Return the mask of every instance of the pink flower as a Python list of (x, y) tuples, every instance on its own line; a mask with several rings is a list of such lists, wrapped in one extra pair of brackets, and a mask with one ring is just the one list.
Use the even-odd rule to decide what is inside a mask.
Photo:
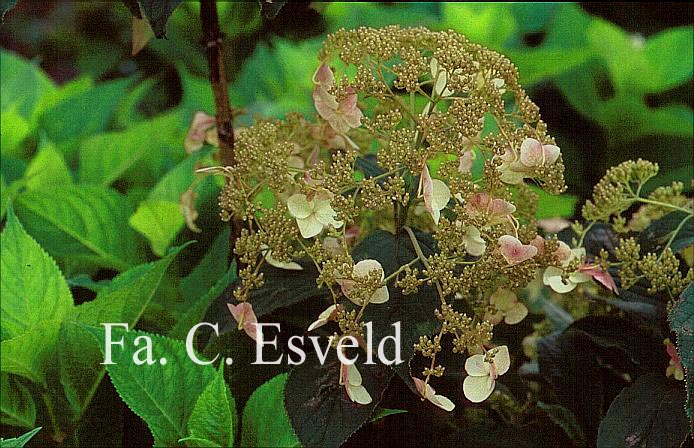
[(619, 295), (618, 289), (612, 277), (609, 272), (603, 270), (597, 265), (588, 265), (584, 264), (579, 267), (579, 272), (583, 273), (588, 275), (608, 289), (612, 291), (617, 295)]
[(522, 244), (520, 240), (510, 235), (504, 235), (499, 238), (499, 251), (506, 261), (511, 265), (515, 265), (534, 257), (538, 251), (536, 247), (530, 244), (526, 245)]
[(516, 208), (513, 204), (505, 200), (497, 198), (495, 199), (485, 192), (480, 192), (472, 195), (465, 205), (466, 212), (472, 216), (477, 216), (483, 214), (489, 214), (490, 224), (496, 224), (504, 222), (508, 220), (509, 215), (515, 212)]
[(257, 318), (250, 303), (246, 302), (242, 302), (236, 305), (227, 304), (229, 310), (233, 317), (238, 323), (238, 330), (243, 330), (250, 337), (254, 340), (257, 340)]
[(547, 165), (554, 164), (560, 156), (560, 148), (555, 145), (542, 145), (537, 139), (531, 138), (525, 138), (521, 145), (520, 152), (520, 160), (523, 165), (527, 167), (534, 167), (549, 164)]
[(318, 319), (309, 326), (307, 331), (311, 331), (315, 329), (325, 325), (330, 321), (336, 319), (339, 308), (339, 305), (334, 304), (329, 307), (319, 314)]
[(328, 66), (324, 63), (319, 66), (314, 75), (313, 79), (314, 85), (313, 98), (315, 107), (321, 117), (327, 121), (337, 133), (344, 134), (353, 128), (357, 128), (361, 125), (361, 121), (363, 114), (357, 105), (357, 93), (351, 88), (347, 88), (347, 94), (344, 99), (338, 101), (335, 95), (329, 92), (334, 85), (334, 77), (332, 72)]
[(195, 112), (195, 114), (185, 139), (184, 144), (186, 152), (190, 154), (200, 149), (207, 140), (207, 131), (216, 125), (216, 118), (201, 111)]

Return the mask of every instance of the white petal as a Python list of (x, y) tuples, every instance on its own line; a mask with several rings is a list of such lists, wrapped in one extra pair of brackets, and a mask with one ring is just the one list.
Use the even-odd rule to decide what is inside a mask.
[(494, 357), (494, 362), (496, 370), (497, 376), (500, 376), (504, 374), (509, 370), (510, 366), (510, 359), (508, 347), (506, 345), (502, 345), (493, 349), (497, 351)]
[(495, 306), (499, 310), (505, 312), (515, 305), (517, 302), (517, 297), (515, 293), (507, 289), (499, 288), (490, 296), (490, 303)]
[(591, 280), (590, 276), (584, 273), (576, 271), (577, 272), (572, 272), (569, 276), (569, 281), (573, 282), (574, 283), (581, 283), (586, 282)]
[(348, 368), (348, 383), (352, 386), (360, 386), (362, 383), (362, 377), (360, 373), (355, 364), (350, 364)]
[(314, 205), (312, 201), (308, 201), (306, 196), (302, 194), (297, 193), (289, 197), (287, 201), (287, 206), (292, 217), (301, 219), (306, 218), (312, 213)]
[(489, 364), (484, 361), (485, 357), (482, 353), (468, 357), (465, 363), (465, 369), (468, 375), (473, 376), (483, 376), (485, 377), (489, 375)]
[(364, 386), (356, 386), (348, 385), (346, 387), (348, 395), (353, 402), (364, 405), (368, 404), (372, 402), (372, 398)]
[(550, 266), (545, 271), (543, 275), (543, 283), (548, 286), (549, 286), (555, 291), (559, 293), (567, 293), (573, 290), (576, 286), (576, 284), (570, 281), (565, 282), (562, 277), (562, 270), (556, 267)]
[(300, 230), (302, 237), (306, 239), (311, 238), (321, 233), (323, 229), (323, 225), (312, 215), (304, 219), (297, 218), (296, 220)]
[(546, 164), (554, 164), (558, 159), (561, 152), (559, 147), (555, 145), (543, 145), (543, 151), (544, 155)]
[(440, 408), (450, 412), (455, 408), (455, 404), (451, 400), (446, 397), (442, 395), (434, 395), (429, 398), (429, 401)]
[(527, 138), (522, 141), (520, 152), (520, 159), (522, 164), (528, 167), (534, 167), (542, 164), (544, 156), (543, 155), (543, 149), (541, 143), (537, 139), (531, 138)]
[(389, 292), (387, 286), (384, 286), (376, 290), (369, 300), (369, 303), (378, 304), (386, 303), (389, 299)]
[(265, 259), (271, 266), (282, 269), (289, 270), (303, 270), (302, 266), (295, 262), (287, 262), (279, 261), (272, 257), (272, 253), (269, 249), (264, 252)]
[(433, 179), (432, 184), (432, 199), (431, 203), (434, 210), (440, 210), (444, 209), (447, 205), (451, 197), (451, 193), (449, 187), (442, 181), (438, 179)]
[(353, 276), (356, 278), (362, 278), (366, 277), (373, 271), (381, 271), (381, 277), (383, 280), (384, 276), (383, 269), (381, 263), (376, 260), (371, 259), (367, 259), (358, 262), (354, 265), (353, 270)]
[(328, 319), (325, 319), (319, 318), (310, 325), (307, 330), (309, 332), (315, 329), (325, 325), (328, 321)]
[(506, 324), (513, 325), (518, 323), (522, 321), (528, 314), (528, 309), (522, 302), (518, 302), (505, 312), (505, 318), (504, 320)]
[(487, 399), (493, 391), (494, 387), (494, 382), (491, 383), (491, 388), (489, 385), (488, 376), (467, 376), (464, 381), (463, 386), (464, 396), (473, 403), (478, 403)]

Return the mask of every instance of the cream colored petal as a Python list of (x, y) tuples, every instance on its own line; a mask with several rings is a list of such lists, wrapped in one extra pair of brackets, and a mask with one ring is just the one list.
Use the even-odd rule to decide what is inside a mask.
[(375, 291), (371, 297), (368, 303), (378, 304), (386, 303), (389, 299), (389, 291), (387, 286), (383, 286)]
[(353, 270), (353, 274), (355, 278), (361, 278), (366, 277), (373, 271), (381, 271), (381, 278), (384, 278), (384, 274), (382, 264), (376, 260), (371, 259), (367, 259), (358, 262), (354, 265)]
[(522, 183), (526, 173), (511, 170), (508, 166), (501, 165), (498, 168), (502, 173), (499, 179), (503, 182), (510, 185), (516, 185)]
[(348, 368), (348, 383), (352, 386), (360, 386), (362, 383), (362, 377), (358, 369), (355, 364), (350, 364)]
[(312, 215), (308, 217), (303, 219), (296, 219), (300, 232), (303, 238), (308, 239), (320, 234), (323, 229), (323, 225)]
[(279, 261), (272, 257), (272, 252), (265, 246), (263, 246), (264, 252), (263, 252), (265, 259), (271, 266), (276, 267), (280, 269), (291, 270), (303, 270), (302, 266), (295, 262), (287, 262)]
[(515, 305), (517, 302), (517, 298), (516, 294), (512, 291), (507, 289), (499, 288), (490, 296), (490, 303), (500, 310), (505, 312)]
[(554, 164), (560, 156), (561, 152), (559, 147), (555, 145), (543, 145), (543, 151), (546, 164)]
[(522, 164), (528, 167), (533, 167), (541, 165), (543, 161), (543, 149), (541, 143), (537, 139), (531, 138), (527, 138), (522, 141), (520, 152), (520, 159)]
[(292, 217), (300, 219), (306, 218), (312, 213), (314, 206), (313, 201), (308, 201), (307, 197), (303, 194), (298, 193), (289, 197), (287, 201), (287, 205), (289, 212)]
[(434, 179), (432, 182), (432, 208), (435, 210), (440, 210), (444, 209), (447, 205), (451, 198), (451, 193), (449, 187), (442, 181), (438, 179)]
[(576, 286), (576, 284), (570, 281), (565, 282), (562, 278), (562, 271), (556, 267), (550, 266), (545, 271), (543, 274), (543, 283), (548, 286), (555, 291), (559, 293), (567, 293), (573, 290)]
[(494, 358), (494, 362), (496, 370), (497, 376), (500, 376), (504, 374), (509, 370), (510, 366), (510, 357), (508, 348), (505, 344), (501, 346), (495, 348), (496, 351)]
[(528, 309), (522, 302), (517, 302), (505, 312), (505, 318), (504, 320), (506, 324), (513, 325), (518, 323), (522, 321), (526, 317), (528, 313)]
[(485, 357), (483, 354), (471, 355), (473, 356), (468, 357), (465, 363), (465, 370), (469, 376), (484, 376), (489, 376), (489, 363), (484, 361)]
[(337, 309), (337, 305), (332, 305), (318, 315), (318, 319), (309, 326), (307, 331), (311, 331), (324, 325), (329, 321), (332, 315)]
[(464, 381), (463, 388), (464, 394), (467, 399), (474, 403), (480, 403), (487, 399), (493, 391), (495, 385), (493, 381), (490, 388), (489, 380), (489, 376), (467, 376)]
[(586, 274), (581, 272), (576, 271), (569, 274), (569, 280), (574, 283), (580, 283), (587, 282), (591, 280), (590, 276)]
[(364, 405), (368, 404), (372, 402), (372, 398), (364, 386), (357, 386), (347, 385), (346, 387), (347, 393), (350, 399), (354, 402)]
[(455, 405), (451, 400), (446, 397), (442, 395), (434, 395), (429, 398), (429, 401), (438, 407), (445, 410), (449, 412), (454, 411)]

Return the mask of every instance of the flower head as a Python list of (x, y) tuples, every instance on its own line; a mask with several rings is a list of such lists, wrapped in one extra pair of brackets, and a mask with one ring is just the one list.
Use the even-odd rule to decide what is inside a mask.
[(357, 128), (361, 125), (361, 121), (363, 114), (357, 105), (357, 94), (352, 88), (348, 88), (346, 96), (342, 99), (338, 101), (337, 96), (330, 92), (334, 85), (334, 78), (332, 70), (324, 63), (319, 66), (314, 75), (313, 79), (314, 85), (313, 98), (315, 107), (321, 117), (327, 121), (337, 133), (343, 134), (353, 128)]
[(351, 401), (364, 405), (368, 404), (372, 402), (372, 398), (366, 388), (362, 384), (362, 377), (355, 364), (341, 364), (340, 369), (340, 377), (339, 384), (344, 386)]
[(331, 226), (336, 229), (342, 226), (344, 222), (335, 220), (336, 212), (332, 209), (329, 199), (315, 197), (309, 200), (305, 194), (297, 193), (288, 198), (287, 203), (290, 215), (296, 219), (301, 234), (303, 238), (311, 238), (321, 233), (326, 226)]
[(226, 304), (232, 316), (238, 323), (237, 330), (242, 330), (250, 337), (254, 340), (257, 340), (257, 318), (250, 303), (246, 302), (242, 302), (236, 305)]
[[(375, 271), (382, 281), (385, 277), (383, 267), (377, 260), (367, 259), (359, 262), (354, 265), (352, 275), (352, 279), (338, 279), (337, 282), (341, 287), (343, 294), (350, 300), (358, 305), (362, 305), (361, 301), (354, 297), (352, 293), (357, 281), (368, 278)], [(374, 291), (367, 303), (383, 304), (389, 300), (389, 292), (387, 286), (383, 285)]]
[(438, 407), (445, 410), (449, 412), (455, 408), (455, 404), (451, 400), (446, 397), (442, 395), (437, 395), (434, 389), (429, 384), (422, 380), (418, 378), (412, 378), (416, 386), (417, 390), (422, 397)]
[(498, 288), (490, 297), (490, 302), (493, 312), (488, 312), (484, 319), (494, 324), (499, 324), (502, 320), (507, 324), (512, 325), (520, 322), (528, 315), (528, 308), (521, 302), (520, 302), (514, 292), (503, 288)]
[(471, 402), (478, 403), (487, 399), (493, 391), (495, 387), (495, 382), (498, 377), (506, 373), (510, 367), (510, 359), (508, 347), (504, 345), (492, 349), (483, 354), (473, 355), (466, 360), (465, 369), (468, 375), (465, 379), (463, 385), (464, 394)]
[(514, 265), (525, 261), (535, 256), (538, 251), (537, 247), (529, 244), (527, 245), (522, 244), (520, 240), (510, 235), (504, 235), (499, 238), (499, 251), (509, 265)]

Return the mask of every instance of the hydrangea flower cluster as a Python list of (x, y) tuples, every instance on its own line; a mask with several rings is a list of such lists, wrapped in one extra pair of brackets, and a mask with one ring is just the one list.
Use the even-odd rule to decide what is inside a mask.
[[(317, 286), (329, 292), (333, 302), (308, 329), (335, 324), (335, 341), (346, 336), (363, 337), (365, 308), (385, 306), (396, 289), (410, 295), (425, 285), (435, 288), (440, 305), (433, 311), (440, 324), (436, 334), (422, 334), (414, 349), (431, 362), (422, 372), (412, 372), (421, 398), (449, 411), (455, 404), (432, 389), (432, 377), (440, 377), (445, 370), (435, 359), (445, 345), (466, 358), (464, 392), (469, 401), (482, 402), (493, 392), (497, 378), (512, 366), (508, 348), (492, 343), (493, 326), (518, 324), (529, 312), (515, 292), (539, 277), (553, 290), (566, 293), (593, 279), (616, 291), (603, 260), (587, 260), (579, 242), (573, 249), (552, 235), (539, 236), (535, 213), (538, 197), (527, 184), (532, 183), (554, 195), (565, 191), (561, 150), (547, 130), (536, 106), (519, 84), (516, 67), (504, 56), (473, 43), (455, 32), (393, 26), (380, 29), (362, 28), (330, 34), (322, 49), (313, 79), (316, 119), (291, 114), (284, 120), (259, 120), (255, 125), (236, 131), (236, 166), (210, 169), (229, 178), (219, 200), (223, 218), (242, 222), (244, 227), (234, 249), (242, 266), (235, 299), (242, 305), (249, 302), (249, 293), (264, 283), (263, 265), (297, 270), (308, 262), (318, 269)], [(352, 251), (362, 239), (378, 229), (408, 235), (417, 256), (390, 273), (377, 260), (353, 260)], [(342, 365), (339, 379), (350, 399), (360, 404), (372, 401), (356, 367)], [(611, 186), (595, 200), (606, 202), (587, 207), (587, 216), (611, 215), (618, 205), (610, 200)], [(230, 308), (240, 327), (252, 336), (256, 318), (237, 308)], [(413, 229), (433, 235), (436, 252), (424, 255)], [(207, 124), (198, 122), (190, 142), (203, 142)]]

